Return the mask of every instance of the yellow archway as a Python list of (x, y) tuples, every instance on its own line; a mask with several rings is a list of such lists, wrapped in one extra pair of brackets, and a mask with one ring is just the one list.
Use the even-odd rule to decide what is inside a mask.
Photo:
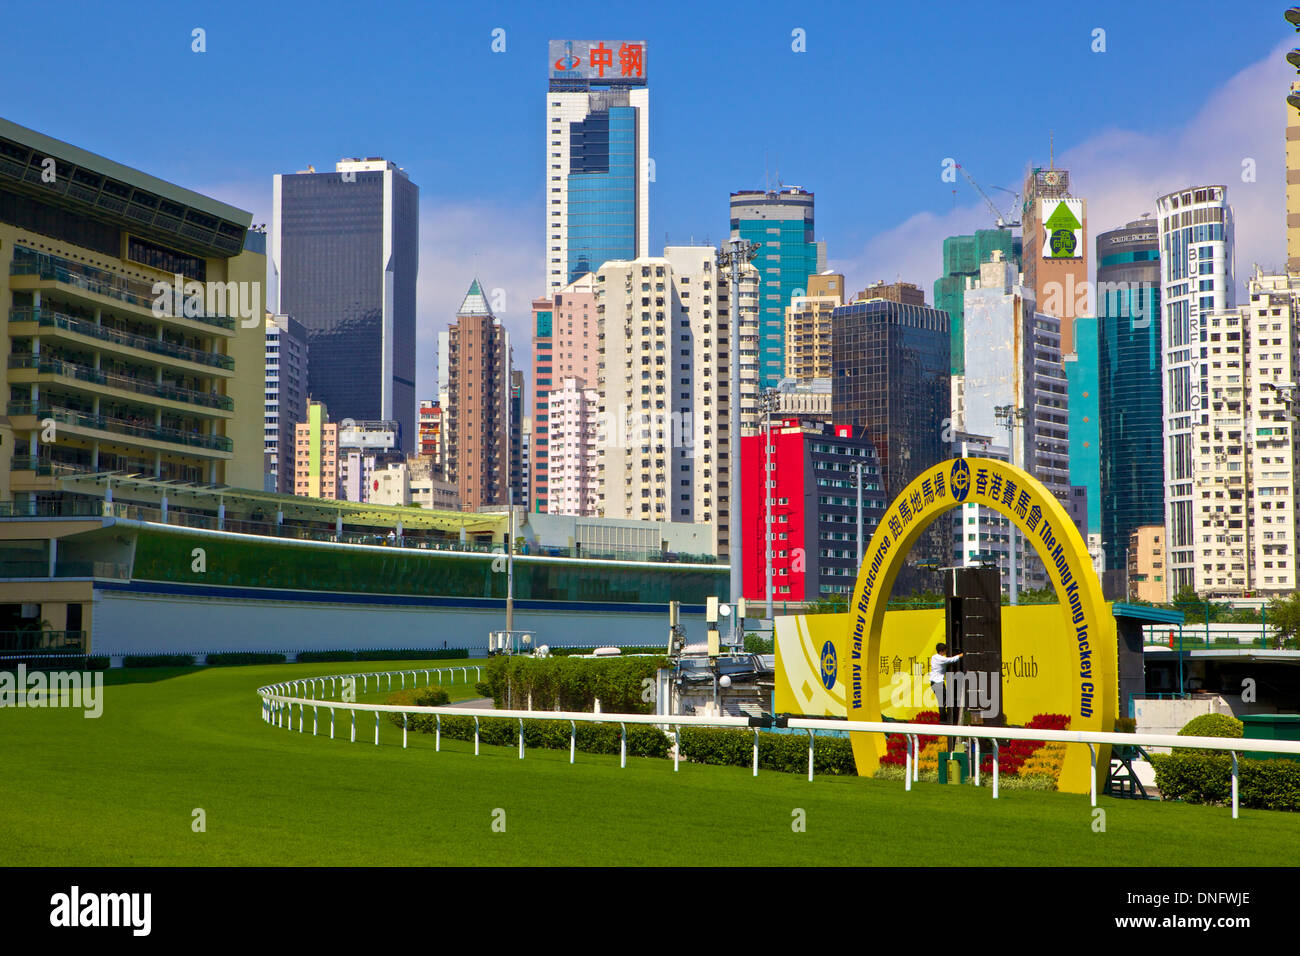
[[(881, 721), (878, 669), (869, 663), (878, 659), (886, 606), (895, 579), (909, 551), (924, 529), (942, 514), (964, 504), (977, 503), (1008, 517), (1032, 544), (1048, 570), (1074, 651), (1069, 660), (1077, 667), (1071, 678), (1070, 730), (1113, 731), (1118, 701), (1118, 667), (1116, 626), (1108, 611), (1084, 541), (1060, 502), (1035, 477), (1008, 463), (982, 458), (956, 458), (926, 469), (888, 506), (865, 552), (849, 608), (847, 712), (848, 720)], [(1065, 792), (1089, 792), (1090, 754), (1086, 744), (1069, 744), (1058, 787)], [(858, 775), (870, 776), (877, 770), (886, 742), (881, 734), (855, 733), (851, 735)], [(1097, 746), (1098, 790), (1103, 787), (1110, 760), (1110, 746)]]

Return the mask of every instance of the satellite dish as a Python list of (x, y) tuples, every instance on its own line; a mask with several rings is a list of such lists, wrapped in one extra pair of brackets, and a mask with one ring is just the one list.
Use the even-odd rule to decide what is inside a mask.
[(718, 609), (719, 615), (723, 617), (731, 616), (732, 611), (731, 607), (726, 604), (721, 604)]

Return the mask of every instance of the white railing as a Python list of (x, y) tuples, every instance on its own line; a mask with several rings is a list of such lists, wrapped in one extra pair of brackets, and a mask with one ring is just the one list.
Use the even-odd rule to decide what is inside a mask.
[[(379, 744), (380, 714), (400, 712), (403, 716), (403, 748), (407, 747), (410, 714), (426, 714), (436, 717), (435, 750), (440, 752), (442, 716), (473, 717), (475, 721), (474, 754), (480, 754), (480, 718), (514, 719), (519, 722), (519, 759), (525, 755), (523, 722), (527, 720), (555, 720), (571, 722), (570, 763), (576, 762), (576, 722), (620, 724), (620, 767), (626, 767), (626, 725), (633, 724), (672, 727), (675, 735), (684, 727), (697, 726), (754, 730), (752, 776), (758, 776), (759, 732), (774, 726), (769, 720), (757, 725), (748, 717), (531, 711), (361, 703), (317, 697), (296, 697), (279, 691), (322, 688), (325, 682), (354, 678), (373, 678), (387, 677), (391, 688), (393, 675), (408, 675), (426, 674), (426, 687), (435, 673), (460, 671), (467, 683), (469, 670), (481, 671), (480, 665), (364, 673), (297, 679), (257, 688), (262, 701), (262, 720), (274, 725), (294, 730), (293, 707), (298, 706), (298, 732), (304, 732), (306, 706), (313, 706), (312, 735), (317, 735), (320, 706), (330, 711), (330, 739), (335, 738), (335, 710), (351, 712), (351, 742), (356, 742), (356, 712), (367, 711), (375, 713), (375, 745)], [(1091, 756), (1090, 803), (1097, 806), (1097, 745), (1159, 747), (1227, 751), (1232, 757), (1232, 818), (1238, 819), (1239, 777), (1238, 752), (1250, 751), (1300, 756), (1300, 741), (1022, 728), (836, 720), (789, 716), (781, 726), (808, 732), (808, 781), (814, 780), (815, 731), (859, 732), (902, 735), (908, 739), (904, 771), (905, 790), (910, 792), (913, 781), (919, 781), (919, 736), (948, 736), (973, 742), (972, 782), (979, 787), (980, 740), (992, 741), (992, 799), (999, 798), (999, 740), (1022, 740), (1087, 744)], [(679, 770), (680, 747), (673, 746), (674, 771)]]

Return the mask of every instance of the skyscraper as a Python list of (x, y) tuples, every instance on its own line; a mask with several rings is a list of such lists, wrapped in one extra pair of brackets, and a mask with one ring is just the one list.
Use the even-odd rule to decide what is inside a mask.
[(294, 471), (294, 438), (296, 425), (304, 421), (307, 411), (308, 350), (306, 329), (290, 316), (268, 314), (265, 323), (266, 345), (265, 440), (267, 490), (291, 494)]
[(270, 258), (274, 312), (291, 314), (307, 329), (311, 356), (309, 389), (314, 399), (325, 402), (336, 419), (395, 420), (401, 424), (403, 447), (415, 447), (415, 295), (418, 266), (418, 189), (399, 166), (379, 158), (341, 160), (333, 173), (308, 171), (275, 176)]
[(493, 313), (477, 279), (469, 287), (446, 338), (447, 400), (444, 410), (447, 447), (447, 479), (456, 483), (462, 510), (473, 512), (485, 505), (509, 505), (510, 493), (518, 479), (520, 437), (510, 412), (518, 416), (522, 398), (517, 392), (518, 383), (512, 375), (512, 357), (508, 334)]
[(1053, 163), (1048, 169), (1032, 168), (1025, 179), (1022, 222), (1024, 285), (1033, 290), (1038, 309), (1060, 319), (1062, 332), (1061, 352), (1068, 355), (1073, 352), (1074, 318), (1089, 314), (1088, 290), (1089, 260), (1087, 245), (1087, 201), (1072, 195), (1069, 170), (1055, 168)]
[(648, 147), (648, 98), (645, 42), (551, 40), (549, 45), (546, 144), (547, 226), (545, 285), (548, 296), (611, 260), (629, 260), (649, 254), (648, 185), (651, 177)]
[(761, 246), (753, 262), (759, 276), (759, 323), (758, 360), (760, 389), (774, 387), (784, 374), (785, 364), (784, 355), (785, 343), (784, 314), (794, 297), (807, 294), (809, 276), (826, 270), (825, 244), (814, 240), (814, 194), (795, 186), (783, 186), (779, 190), (767, 191), (748, 190), (732, 193), (730, 199), (730, 237), (747, 240)]
[[(834, 424), (861, 427), (878, 450), (885, 502), (892, 501), (920, 471), (945, 459), (950, 451), (942, 436), (951, 423), (950, 346), (947, 314), (932, 308), (877, 299), (844, 305), (834, 311), (832, 397)], [(917, 562), (950, 563), (952, 548), (947, 526), (938, 521), (918, 543), (913, 553)]]
[(1167, 571), (1166, 582), (1170, 598), (1184, 587), (1195, 587), (1196, 524), (1195, 460), (1198, 443), (1213, 441), (1208, 403), (1211, 370), (1209, 316), (1231, 311), (1234, 297), (1233, 218), (1223, 185), (1191, 187), (1157, 199), (1157, 217), (1160, 251), (1162, 327), (1163, 432)]
[(948, 312), (951, 344), (950, 350), (951, 372), (955, 377), (964, 373), (964, 337), (962, 324), (964, 293), (971, 280), (978, 280), (981, 265), (992, 260), (995, 250), (1006, 261), (1012, 262), (1018, 271), (1022, 266), (1022, 240), (1008, 229), (976, 230), (973, 235), (952, 236), (945, 239), (943, 245), (943, 275), (934, 282), (934, 308)]
[(1100, 448), (1101, 532), (1107, 571), (1129, 567), (1127, 553), (1132, 535), (1141, 527), (1164, 524), (1164, 456), (1162, 450), (1162, 406), (1160, 273), (1157, 221), (1146, 218), (1098, 235), (1096, 242), (1097, 270), (1096, 304), (1098, 340), (1098, 409)]
[(845, 303), (844, 276), (835, 272), (809, 276), (805, 296), (795, 296), (785, 315), (785, 376), (805, 384), (819, 378), (829, 379), (832, 371), (832, 311)]
[[(666, 247), (663, 256), (605, 264), (597, 275), (596, 288), (600, 326), (600, 412), (599, 457), (600, 501), (603, 517), (713, 524), (715, 554), (729, 554), (731, 462), (729, 444), (729, 324), (733, 315), (725, 272), (720, 276), (713, 246)], [(742, 270), (739, 307), (742, 351), (753, 348), (757, 279), (752, 265)], [(752, 416), (757, 404), (757, 368), (741, 362), (741, 407)]]
[(1073, 489), (1072, 498), (1087, 497), (1080, 525), (1082, 531), (1086, 529), (1085, 537), (1099, 532), (1100, 523), (1099, 408), (1099, 372), (1097, 318), (1090, 316), (1080, 316), (1073, 319), (1075, 352), (1063, 356), (1067, 384), (1069, 416), (1069, 480)]
[(589, 272), (550, 296), (533, 300), (532, 308), (534, 330), (533, 345), (532, 437), (529, 500), (531, 511), (549, 512), (549, 490), (548, 471), (550, 450), (548, 401), (550, 392), (566, 377), (576, 377), (578, 389), (596, 387), (598, 359), (597, 339), (599, 322), (596, 309), (595, 276)]

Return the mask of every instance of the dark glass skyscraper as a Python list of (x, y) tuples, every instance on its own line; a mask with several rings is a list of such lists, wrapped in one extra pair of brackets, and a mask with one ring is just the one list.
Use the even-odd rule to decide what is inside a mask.
[(1160, 271), (1157, 222), (1146, 218), (1097, 236), (1097, 277), (1096, 302), (1098, 339), (1101, 511), (1102, 537), (1107, 569), (1126, 569), (1129, 538), (1135, 528), (1146, 525), (1165, 525), (1160, 320)]
[(381, 159), (342, 160), (331, 173), (306, 172), (276, 176), (270, 254), (275, 312), (290, 315), (307, 329), (310, 354), (308, 380), (311, 397), (326, 404), (334, 420), (397, 420), (400, 424), (403, 449), (415, 447), (415, 295), (418, 266), (418, 190), (403, 170)]
[[(933, 308), (877, 299), (840, 306), (833, 311), (832, 374), (832, 407), (834, 424), (861, 427), (877, 449), (886, 503), (891, 501), (924, 469), (947, 458), (951, 449), (942, 439), (951, 422), (950, 349), (948, 313)], [(941, 520), (928, 529), (913, 551), (913, 563), (932, 562), (949, 565), (952, 552), (949, 525)]]

